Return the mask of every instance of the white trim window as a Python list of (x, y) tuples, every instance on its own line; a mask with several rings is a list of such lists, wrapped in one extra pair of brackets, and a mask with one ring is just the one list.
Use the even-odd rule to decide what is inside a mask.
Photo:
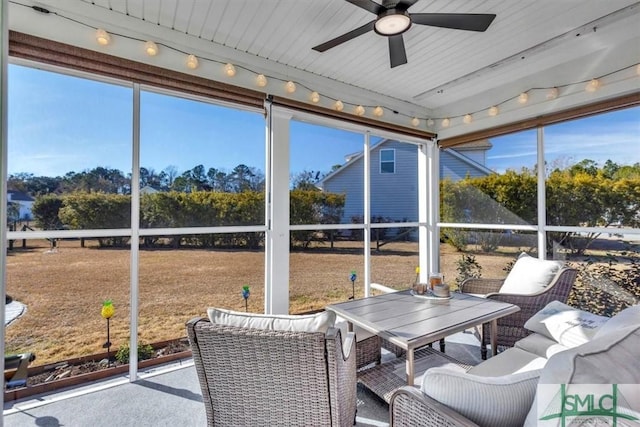
[(379, 153), (380, 163), (380, 167), (379, 169), (381, 174), (391, 173), (391, 174), (395, 173), (395, 149), (381, 149)]

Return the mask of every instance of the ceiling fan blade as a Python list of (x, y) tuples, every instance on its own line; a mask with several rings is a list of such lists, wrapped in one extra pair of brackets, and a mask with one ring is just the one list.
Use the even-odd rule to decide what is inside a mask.
[(403, 1), (399, 1), (395, 7), (402, 10), (406, 10), (405, 11), (418, 1), (419, 0), (401, 0)]
[(374, 2), (371, 0), (345, 0), (352, 4), (368, 11), (377, 15), (381, 12), (385, 10), (385, 8), (379, 4)]
[(496, 16), (495, 14), (469, 14), (447, 13), (416, 13), (410, 15), (412, 23), (431, 26), (463, 30), (483, 32), (488, 28)]
[(314, 50), (319, 52), (323, 52), (338, 45), (364, 34), (369, 31), (373, 31), (375, 20), (335, 38), (312, 48)]
[(388, 37), (389, 43), (389, 48), (391, 68), (407, 63), (407, 58), (403, 38), (404, 37), (400, 34), (398, 35)]

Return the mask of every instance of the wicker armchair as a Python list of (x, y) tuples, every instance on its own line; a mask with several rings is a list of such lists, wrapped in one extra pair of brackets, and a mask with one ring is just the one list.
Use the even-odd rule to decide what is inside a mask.
[[(549, 285), (539, 292), (531, 294), (498, 293), (505, 279), (481, 279), (471, 278), (464, 281), (461, 285), (461, 293), (483, 294), (487, 298), (514, 304), (520, 307), (520, 311), (497, 320), (498, 326), (497, 342), (499, 346), (511, 347), (519, 340), (530, 334), (524, 327), (525, 322), (550, 302), (555, 300), (565, 303), (575, 281), (577, 272), (575, 269), (565, 267), (559, 271)], [(482, 359), (486, 359), (487, 350), (486, 346), (490, 343), (490, 333), (489, 324), (482, 325), (481, 351)]]
[(344, 347), (339, 329), (331, 328), (326, 332), (297, 332), (256, 329), (214, 324), (207, 319), (196, 318), (187, 322), (187, 331), (201, 388), (209, 426), (345, 426), (354, 424), (356, 408), (356, 373), (355, 338), (352, 333), (347, 334)]
[(478, 425), (454, 410), (422, 393), (418, 388), (410, 386), (403, 386), (395, 391), (391, 398), (389, 409), (391, 422), (391, 427), (416, 427), (420, 426), (429, 427), (478, 427)]

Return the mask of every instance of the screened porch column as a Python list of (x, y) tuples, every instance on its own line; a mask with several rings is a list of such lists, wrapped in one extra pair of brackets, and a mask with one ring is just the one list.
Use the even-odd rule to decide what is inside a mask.
[[(7, 13), (8, 9), (8, 2), (5, 0), (0, 0), (0, 170), (2, 182), (0, 184), (0, 197), (3, 202), (0, 205), (0, 218), (3, 218), (3, 227), (0, 227), (0, 249), (1, 253), (0, 270), (0, 290), (3, 295), (6, 294), (6, 265), (7, 243), (6, 234), (7, 230), (4, 223), (7, 216), (7, 190), (6, 186), (7, 178), (7, 158), (8, 154), (7, 143), (7, 93), (8, 41), (9, 37)], [(5, 347), (5, 327), (0, 334), (0, 348), (4, 355)], [(0, 317), (5, 319), (5, 306), (3, 303), (0, 307)], [(1, 360), (0, 365), (4, 372), (4, 359)], [(4, 396), (0, 396), (0, 403), (4, 405)], [(0, 426), (4, 425), (2, 419), (0, 419)]]
[[(426, 145), (426, 157), (428, 173), (424, 175), (428, 177), (428, 197), (427, 207), (428, 223), (427, 253), (428, 259), (428, 272), (440, 272), (440, 235), (438, 226), (440, 206), (439, 198), (440, 178), (440, 174), (439, 157), (440, 151), (435, 140), (431, 140)], [(420, 255), (422, 258), (422, 249), (421, 247)]]
[(265, 314), (289, 314), (289, 228), (290, 216), (289, 173), (290, 169), (289, 160), (289, 146), (290, 142), (289, 131), (291, 114), (267, 104), (268, 115), (267, 120), (268, 156), (267, 157), (269, 178), (266, 197), (268, 201), (267, 210), (267, 223), (265, 261)]
[(429, 224), (428, 220), (429, 188), (429, 162), (428, 156), (429, 154), (428, 143), (422, 143), (418, 145), (418, 219), (419, 225), (418, 230), (419, 242), (419, 253), (420, 281), (423, 283), (427, 282), (429, 270), (429, 261), (428, 257), (429, 251), (429, 235), (428, 230)]

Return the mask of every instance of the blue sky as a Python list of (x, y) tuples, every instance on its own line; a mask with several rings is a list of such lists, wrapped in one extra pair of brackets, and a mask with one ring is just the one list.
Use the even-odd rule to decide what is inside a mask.
[[(126, 173), (131, 172), (132, 104), (132, 89), (81, 79), (10, 64), (9, 71), (9, 155), (8, 174), (24, 172), (47, 176), (63, 175), (70, 171), (78, 172), (100, 166), (119, 169)], [(264, 171), (265, 155), (263, 144), (265, 132), (264, 120), (261, 114), (246, 112), (144, 91), (141, 97), (141, 166), (160, 171), (171, 165), (180, 173), (199, 164), (229, 171), (240, 163)], [(600, 163), (610, 159), (621, 164), (640, 162), (640, 107), (550, 126), (545, 129), (547, 162), (567, 165), (588, 158)], [(362, 150), (363, 135), (294, 121), (291, 126), (291, 173), (304, 170), (328, 172), (333, 165), (343, 163), (345, 155)], [(532, 167), (536, 162), (536, 131), (528, 131), (491, 139), (493, 147), (487, 154), (487, 167), (500, 172), (508, 168)]]

